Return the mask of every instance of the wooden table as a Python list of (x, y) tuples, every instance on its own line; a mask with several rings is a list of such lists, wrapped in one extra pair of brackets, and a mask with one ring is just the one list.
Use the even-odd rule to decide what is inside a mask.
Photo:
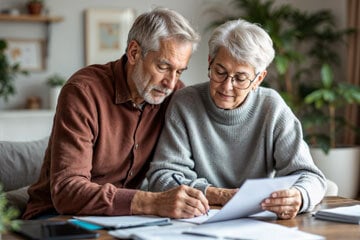
[[(316, 219), (309, 213), (298, 215), (295, 219), (289, 220), (278, 220), (266, 221), (290, 227), (296, 227), (300, 230), (306, 232), (320, 235), (324, 236), (328, 240), (360, 240), (360, 225), (353, 224), (349, 224), (337, 222), (325, 221)], [(360, 204), (360, 201), (356, 200), (343, 198), (339, 197), (325, 197), (323, 201), (317, 206), (316, 210), (326, 208), (330, 208), (342, 206), (347, 206), (351, 205)], [(101, 236), (97, 239), (105, 240), (110, 239), (114, 239), (113, 237), (109, 236), (105, 230), (98, 231)], [(2, 240), (13, 239), (23, 239), (15, 234), (7, 234), (3, 235)], [(55, 220), (61, 220), (68, 219), (70, 216), (60, 216), (53, 219)]]

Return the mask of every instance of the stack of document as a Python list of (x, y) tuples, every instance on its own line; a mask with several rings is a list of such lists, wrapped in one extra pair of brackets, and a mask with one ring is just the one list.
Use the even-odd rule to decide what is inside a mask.
[(360, 205), (354, 205), (352, 206), (340, 207), (329, 209), (325, 209), (317, 211), (314, 216), (319, 219), (326, 220), (343, 222), (348, 223), (360, 224)]
[(262, 221), (255, 220), (248, 217), (261, 212), (261, 202), (273, 192), (278, 190), (287, 189), (294, 185), (300, 176), (295, 174), (294, 176), (260, 179), (250, 179), (245, 182), (229, 202), (220, 210), (211, 210), (208, 215), (197, 217), (191, 219), (171, 220), (168, 218), (164, 218), (152, 216), (130, 216), (108, 217), (93, 216), (87, 217), (75, 217), (79, 220), (89, 222), (103, 226), (108, 229), (113, 229), (108, 233), (112, 236), (121, 239), (151, 240), (156, 239), (188, 240), (207, 240), (217, 238), (242, 239), (273, 240), (271, 239), (304, 240), (315, 240), (324, 239), (324, 237), (317, 235), (303, 232), (296, 229)]

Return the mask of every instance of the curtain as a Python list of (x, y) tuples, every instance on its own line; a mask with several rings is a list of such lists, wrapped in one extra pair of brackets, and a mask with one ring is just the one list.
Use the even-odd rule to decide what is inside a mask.
[[(347, 0), (347, 27), (354, 28), (358, 31), (354, 34), (351, 34), (348, 39), (347, 60), (347, 82), (360, 86), (360, 0)], [(351, 106), (346, 109), (346, 117), (350, 122), (352, 124), (358, 127), (360, 126), (360, 108), (357, 106)], [(354, 131), (347, 129), (344, 135), (344, 143), (352, 145), (360, 143), (360, 138), (356, 135)]]

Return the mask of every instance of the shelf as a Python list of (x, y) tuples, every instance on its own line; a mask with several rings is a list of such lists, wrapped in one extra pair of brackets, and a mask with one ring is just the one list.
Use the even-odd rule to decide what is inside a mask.
[(63, 21), (63, 18), (58, 16), (54, 16), (38, 15), (31, 15), (27, 14), (15, 15), (4, 14), (0, 14), (0, 21), (17, 22), (35, 22), (52, 23), (59, 22)]

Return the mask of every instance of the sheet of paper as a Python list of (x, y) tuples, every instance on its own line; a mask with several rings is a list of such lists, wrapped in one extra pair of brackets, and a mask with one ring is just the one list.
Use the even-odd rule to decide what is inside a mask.
[(172, 225), (158, 226), (152, 226), (135, 228), (121, 229), (111, 231), (107, 232), (112, 236), (121, 239), (151, 240), (158, 239), (169, 239), (173, 240), (182, 239), (182, 240), (186, 239), (193, 240), (195, 236), (189, 235), (185, 235), (181, 233), (184, 231), (189, 230), (195, 225), (190, 223), (180, 222), (175, 220), (171, 220)]
[(111, 228), (115, 229), (120, 228), (124, 228), (144, 226), (155, 225), (159, 225), (170, 224), (170, 219), (168, 218), (164, 218), (153, 216), (87, 216), (85, 217), (74, 217), (74, 218), (79, 220), (96, 224), (102, 226), (106, 228)]
[(327, 220), (344, 222), (351, 223), (360, 224), (360, 205), (355, 205), (351, 206), (339, 207), (328, 209), (323, 209), (316, 212), (314, 216), (319, 219)]
[(182, 232), (185, 234), (193, 234), (197, 236), (204, 236), (225, 239), (223, 238), (234, 239), (246, 239), (269, 240), (277, 239), (296, 240), (321, 240), (326, 238), (318, 235), (311, 234), (294, 229), (279, 225), (251, 219), (247, 218), (239, 219), (221, 222), (198, 225), (189, 230)]
[(229, 220), (236, 219), (249, 216), (263, 211), (260, 204), (265, 198), (269, 197), (272, 192), (285, 189), (289, 189), (296, 181), (301, 175), (291, 175), (283, 177), (271, 178), (252, 179), (246, 180), (239, 190), (227, 204), (219, 211), (214, 214), (209, 214), (209, 216), (204, 215), (204, 216), (188, 219), (183, 219), (182, 221), (199, 224), (223, 221)]
[(210, 209), (210, 212), (209, 210), (208, 215), (204, 215), (192, 218), (184, 219), (178, 219), (178, 221), (187, 222), (195, 224), (200, 224), (204, 222), (216, 214), (221, 210), (217, 209)]

